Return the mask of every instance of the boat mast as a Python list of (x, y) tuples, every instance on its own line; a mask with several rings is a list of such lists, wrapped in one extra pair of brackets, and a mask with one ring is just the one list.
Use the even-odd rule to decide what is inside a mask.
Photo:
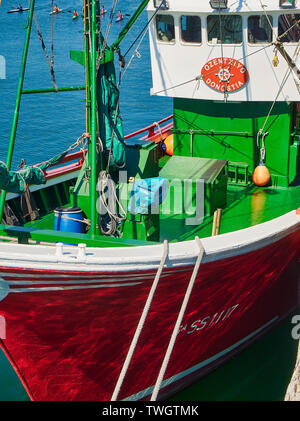
[(87, 81), (88, 85), (87, 89), (88, 95), (87, 102), (88, 100), (88, 108), (90, 103), (90, 115), (88, 125), (90, 124), (89, 140), (88, 147), (89, 173), (89, 185), (91, 225), (90, 232), (92, 234), (96, 234), (97, 217), (96, 206), (97, 195), (96, 194), (97, 172), (97, 153), (96, 149), (97, 131), (97, 77), (96, 64), (97, 50), (96, 33), (97, 29), (96, 8), (96, 4), (99, 0), (86, 0), (89, 2), (88, 9), (89, 11), (88, 22), (90, 37), (87, 37), (88, 41), (90, 40), (91, 44), (89, 49), (90, 53), (85, 55), (89, 57), (86, 59), (88, 67), (85, 69), (88, 74)]
[(90, 132), (90, 96), (90, 76), (89, 72), (90, 66), (89, 43), (89, 24), (90, 26), (89, 17), (89, 10), (90, 10), (88, 5), (87, 0), (84, 0), (84, 36), (85, 58), (85, 80), (86, 102), (86, 130), (87, 136)]
[[(6, 164), (8, 169), (10, 169), (11, 165), (15, 141), (18, 122), (20, 105), (23, 85), (26, 66), (29, 45), (32, 25), (33, 16), (34, 12), (35, 0), (30, 0), (28, 19), (25, 41), (22, 59), (18, 85), (17, 94), (13, 119), (8, 149), (7, 156)], [(6, 191), (2, 189), (0, 199), (0, 221), (2, 221), (2, 217), (6, 195)]]

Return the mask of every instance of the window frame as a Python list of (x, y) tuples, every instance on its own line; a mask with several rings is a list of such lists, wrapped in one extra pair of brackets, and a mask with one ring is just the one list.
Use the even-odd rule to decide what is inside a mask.
[[(276, 24), (276, 19), (274, 15), (268, 14), (267, 14), (269, 19), (270, 17), (272, 20), (272, 26), (271, 37), (271, 41), (255, 42), (250, 42), (249, 39), (249, 19), (252, 17), (258, 16), (261, 17), (267, 17), (262, 13), (260, 14), (251, 14), (247, 15), (246, 20), (246, 34), (247, 44), (250, 46), (256, 46), (267, 45), (272, 43), (274, 39), (274, 33), (276, 29), (275, 22)], [(277, 30), (278, 32), (278, 27)]]
[[(202, 20), (200, 16), (196, 14), (183, 14), (179, 16), (179, 34), (180, 42), (185, 45), (198, 46), (203, 44), (203, 27)], [(185, 17), (195, 17), (199, 19), (200, 23), (200, 35), (201, 41), (199, 42), (187, 41), (183, 39), (182, 34), (182, 18)]]
[[(243, 21), (244, 23), (243, 15), (237, 13), (229, 16), (237, 16), (240, 18), (241, 22), (241, 42), (237, 43), (225, 43), (224, 41), (221, 43), (213, 43), (211, 39), (211, 41), (209, 41), (208, 24), (208, 18), (213, 18), (211, 17), (219, 18), (219, 14), (210, 14), (206, 15), (206, 41), (209, 46), (220, 46), (221, 44), (227, 46), (240, 46), (243, 44), (244, 36), (244, 30)], [(220, 14), (221, 18), (223, 16), (227, 17), (230, 15), (223, 13)]]
[[(157, 14), (154, 21), (154, 25), (155, 37), (157, 42), (160, 43), (167, 45), (175, 45), (176, 43), (176, 20), (174, 16), (174, 15), (167, 13), (169, 14)], [(157, 20), (157, 18), (160, 16), (168, 16), (172, 17), (173, 21), (174, 35), (174, 39), (170, 41), (167, 41), (159, 39), (158, 35)]]
[[(292, 13), (279, 13), (277, 17), (277, 37), (279, 37), (279, 21), (280, 17), (285, 15), (289, 15), (294, 14)], [(290, 41), (292, 42), (286, 41), (281, 41), (285, 44), (290, 45), (297, 45), (300, 39), (300, 34), (299, 36), (299, 40), (297, 41)], [(300, 13), (294, 13), (296, 15), (299, 15), (299, 20), (300, 18)], [(291, 10), (288, 11), (291, 12)]]

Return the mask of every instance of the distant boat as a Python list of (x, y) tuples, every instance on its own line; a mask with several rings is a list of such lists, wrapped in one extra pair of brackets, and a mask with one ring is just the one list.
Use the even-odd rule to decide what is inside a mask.
[(16, 8), (18, 9), (13, 9), (9, 11), (8, 12), (8, 13), (12, 13), (19, 12), (27, 11), (30, 9), (28, 8)]
[(62, 9), (57, 9), (59, 10), (50, 12), (50, 15), (55, 14), (57, 14), (63, 11)]

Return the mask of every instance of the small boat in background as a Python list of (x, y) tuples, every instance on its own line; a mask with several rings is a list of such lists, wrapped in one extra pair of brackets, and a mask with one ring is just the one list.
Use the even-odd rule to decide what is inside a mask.
[(124, 16), (121, 12), (122, 11), (119, 11), (116, 19), (116, 22), (119, 22), (123, 20)]
[(62, 10), (64, 9), (56, 9), (58, 10), (54, 10), (50, 12), (50, 15), (57, 14), (64, 11)]
[(13, 13), (27, 11), (30, 9), (28, 8), (15, 8), (17, 9), (13, 9), (9, 11), (7, 12), (9, 13)]

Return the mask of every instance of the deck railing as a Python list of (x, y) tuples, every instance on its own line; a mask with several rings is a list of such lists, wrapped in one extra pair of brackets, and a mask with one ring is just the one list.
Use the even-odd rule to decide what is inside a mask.
[[(130, 139), (140, 135), (146, 133), (145, 135), (139, 138), (139, 140), (146, 140), (153, 141), (162, 135), (165, 136), (170, 133), (173, 126), (173, 114), (157, 122), (152, 123), (152, 124), (141, 129), (124, 136), (124, 140)], [(83, 150), (79, 150), (81, 151), (74, 152), (67, 155), (65, 157), (60, 163), (52, 166), (51, 169), (46, 172), (46, 178), (52, 178), (60, 174), (64, 174), (81, 168), (83, 161)], [(69, 165), (61, 167), (61, 165), (65, 164), (72, 161), (76, 161)], [(168, 124), (164, 124), (168, 122)]]

